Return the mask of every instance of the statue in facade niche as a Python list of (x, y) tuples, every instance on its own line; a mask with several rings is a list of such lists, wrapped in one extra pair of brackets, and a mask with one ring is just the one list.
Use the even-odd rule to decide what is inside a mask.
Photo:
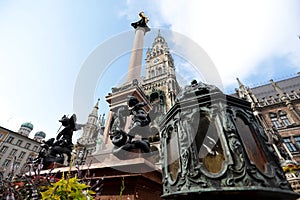
[(41, 163), (43, 164), (43, 169), (47, 169), (50, 165), (51, 164), (55, 162), (61, 164), (63, 164), (65, 160), (64, 154), (68, 155), (67, 156), (67, 162), (69, 163), (71, 160), (71, 154), (73, 146), (72, 140), (73, 132), (74, 131), (76, 131), (76, 115), (74, 114), (69, 118), (65, 115), (63, 116), (61, 120), (59, 120), (64, 128), (58, 134), (56, 138), (52, 138), (46, 141), (44, 141), (41, 145), (41, 149), (38, 155), (33, 161), (33, 162), (38, 164)]
[[(151, 133), (149, 125), (151, 121), (149, 114), (145, 111), (143, 107), (147, 105), (145, 102), (139, 102), (137, 98), (133, 96), (128, 96), (128, 106), (121, 106), (113, 110), (115, 114), (111, 126), (110, 134), (110, 138), (115, 146), (113, 152), (116, 156), (122, 150), (129, 151), (135, 149), (139, 149), (143, 152), (146, 153), (150, 152), (150, 145), (148, 141), (148, 137)], [(128, 133), (124, 131), (125, 125), (124, 119), (131, 115), (132, 115), (132, 121)], [(136, 139), (137, 134), (142, 139)]]

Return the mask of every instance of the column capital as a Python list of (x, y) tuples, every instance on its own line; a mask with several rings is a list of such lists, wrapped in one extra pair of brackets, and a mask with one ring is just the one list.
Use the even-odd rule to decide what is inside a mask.
[(135, 29), (135, 33), (140, 30), (142, 30), (144, 33), (144, 35), (151, 30), (148, 26), (143, 27), (139, 26), (136, 28)]

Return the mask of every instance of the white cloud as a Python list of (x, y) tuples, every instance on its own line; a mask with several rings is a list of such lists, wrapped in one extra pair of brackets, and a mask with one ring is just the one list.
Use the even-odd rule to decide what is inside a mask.
[(185, 85), (190, 84), (191, 81), (195, 79), (195, 80), (205, 82), (204, 78), (196, 71), (194, 66), (192, 66), (189, 62), (185, 61), (177, 61), (176, 66), (176, 75), (177, 81), (178, 81), (180, 85)]
[[(166, 0), (162, 1), (151, 1), (151, 4), (144, 5), (150, 12), (152, 16), (151, 26), (167, 24), (171, 24), (171, 29), (189, 37), (199, 44), (208, 54), (218, 69), (225, 87), (235, 83), (235, 77), (239, 77), (242, 79), (259, 72), (258, 65), (265, 59), (271, 59), (273, 56), (286, 57), (300, 70), (299, 56), (300, 42), (297, 37), (300, 32), (300, 18), (299, 14), (300, 5), (298, 1), (292, 0), (267, 0), (263, 1), (255, 0), (242, 1), (236, 0), (228, 0), (224, 1), (214, 0), (208, 1), (194, 0), (188, 1), (179, 0), (175, 2), (171, 0)], [(141, 8), (140, 4), (135, 6), (133, 1), (128, 1), (128, 11), (134, 12), (133, 8)]]

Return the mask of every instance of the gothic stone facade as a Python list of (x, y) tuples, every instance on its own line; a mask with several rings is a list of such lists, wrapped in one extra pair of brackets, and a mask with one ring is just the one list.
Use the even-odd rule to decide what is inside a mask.
[[(299, 166), (300, 162), (300, 77), (298, 72), (298, 75), (287, 79), (276, 82), (270, 79), (270, 84), (262, 85), (257, 87), (251, 88), (244, 86), (238, 79), (239, 87), (234, 95), (247, 100), (251, 103), (253, 111), (268, 135), (271, 143), (273, 142), (278, 156), (283, 167), (295, 166)], [(300, 177), (298, 172), (296, 169), (296, 173), (287, 173), (286, 175), (292, 186), (295, 191), (300, 192)], [(282, 137), (280, 138), (276, 137), (278, 133)]]

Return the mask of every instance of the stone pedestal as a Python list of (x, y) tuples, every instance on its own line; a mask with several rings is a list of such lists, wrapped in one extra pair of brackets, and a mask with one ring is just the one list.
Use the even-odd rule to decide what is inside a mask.
[(268, 138), (253, 115), (250, 107), (250, 103), (230, 96), (225, 95), (215, 87), (201, 83), (192, 82), (193, 84), (186, 87), (179, 96), (177, 102), (167, 114), (161, 124), (161, 139), (163, 167), (162, 171), (163, 175), (163, 198), (168, 199), (281, 199), (285, 200), (298, 198), (298, 194), (292, 191), (290, 184), (287, 181), (272, 146), (268, 142)]
[[(141, 88), (139, 87), (137, 82), (133, 82), (133, 83), (121, 86), (122, 87), (117, 88), (113, 88), (113, 93), (111, 93), (107, 96), (106, 97), (106, 101), (109, 103), (110, 107), (110, 111), (109, 111), (103, 136), (103, 142), (101, 148), (98, 149), (100, 150), (92, 155), (105, 154), (112, 152), (113, 145), (111, 142), (109, 135), (111, 126), (116, 117), (115, 115), (117, 111), (120, 106), (127, 106), (128, 95), (129, 96), (134, 96), (141, 102), (146, 102), (145, 110), (148, 112), (151, 108), (150, 104), (147, 98)], [(124, 131), (128, 132), (129, 130), (128, 128), (131, 122), (131, 116), (129, 116), (125, 119), (126, 123), (125, 126), (119, 128), (123, 128)]]
[[(85, 165), (79, 167), (82, 175), (89, 174), (89, 178), (91, 176), (92, 186), (94, 181), (100, 178), (103, 178), (103, 185), (101, 194), (99, 199), (103, 200), (120, 199), (120, 189), (123, 179), (125, 188), (122, 195), (122, 199), (130, 199), (157, 200), (161, 199), (162, 190), (161, 179), (161, 171), (148, 161), (142, 158), (134, 158), (136, 159), (122, 160), (106, 160), (102, 163), (93, 163), (89, 166)], [(61, 173), (64, 172), (66, 175), (69, 170), (69, 167), (62, 168), (53, 169), (52, 174), (57, 172)], [(74, 167), (71, 168), (72, 174), (78, 170)], [(41, 173), (48, 173), (48, 171), (44, 171)], [(57, 177), (61, 177), (58, 174)]]

